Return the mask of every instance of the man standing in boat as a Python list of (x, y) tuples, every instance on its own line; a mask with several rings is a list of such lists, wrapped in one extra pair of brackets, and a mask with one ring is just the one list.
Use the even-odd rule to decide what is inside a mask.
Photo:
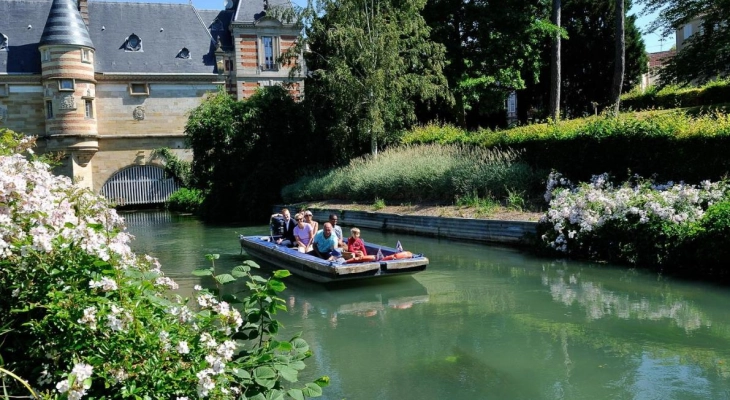
[(337, 249), (338, 243), (336, 236), (333, 233), (333, 225), (329, 222), (323, 224), (323, 229), (318, 232), (315, 235), (313, 239), (313, 250), (307, 253), (307, 254), (316, 256), (326, 260), (334, 260), (341, 255)]
[(290, 217), (290, 212), (287, 208), (283, 208), (280, 213), (274, 214), (271, 216), (272, 224), (274, 219), (278, 219), (284, 224), (283, 231), (280, 236), (275, 242), (280, 245), (291, 247), (295, 241), (294, 234), (294, 229), (297, 223)]

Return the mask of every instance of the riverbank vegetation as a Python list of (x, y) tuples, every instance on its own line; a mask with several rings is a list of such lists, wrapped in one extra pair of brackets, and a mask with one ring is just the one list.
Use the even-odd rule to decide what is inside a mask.
[(545, 173), (535, 170), (521, 160), (519, 152), (507, 150), (476, 148), (467, 146), (430, 144), (426, 145), (408, 145), (389, 148), (376, 157), (365, 156), (352, 160), (348, 165), (302, 177), (296, 182), (282, 188), (283, 201), (290, 202), (329, 199), (347, 199), (352, 201), (371, 202), (377, 199), (391, 204), (407, 202), (435, 202), (445, 204), (459, 203), (481, 198), (492, 202), (507, 201), (511, 196), (532, 194), (540, 190)]
[[(251, 273), (252, 263), (234, 268), (230, 273), (222, 273), (214, 267), (199, 269), (193, 274), (213, 279), (205, 288), (197, 285), (191, 299), (182, 297), (174, 280), (164, 274), (158, 261), (151, 256), (133, 254), (123, 220), (102, 198), (73, 184), (70, 178), (53, 175), (50, 166), (32, 156), (32, 139), (2, 129), (0, 133), (0, 321), (0, 368), (13, 374), (0, 373), (4, 399), (31, 395), (35, 398), (148, 398), (185, 399), (282, 398), (287, 395), (294, 399), (319, 396), (327, 382), (326, 376), (314, 383), (298, 384), (298, 373), (311, 353), (305, 341), (298, 337), (282, 340), (275, 338), (279, 325), (274, 318), (277, 311), (286, 308), (278, 295), (285, 287), (281, 280), (289, 274), (281, 270), (268, 279)], [(237, 278), (244, 278), (247, 291), (223, 290), (223, 285), (235, 282)], [(212, 264), (217, 257), (212, 255), (208, 257)]]
[(697, 185), (669, 182), (661, 184), (637, 176), (619, 185), (613, 184), (607, 174), (595, 175), (590, 182), (574, 184), (557, 173), (551, 173), (548, 183), (546, 197), (551, 204), (540, 225), (540, 243), (544, 243), (556, 252), (576, 257), (657, 268), (667, 272), (698, 276), (729, 277), (728, 262), (730, 258), (730, 184), (725, 180), (713, 182), (703, 181)]
[(643, 90), (638, 86), (621, 97), (621, 106), (624, 111), (633, 111), (655, 109), (671, 109), (685, 107), (699, 107), (730, 103), (730, 81), (726, 79), (721, 80), (713, 80), (699, 86), (687, 86), (669, 85), (661, 87), (657, 86), (651, 86)]

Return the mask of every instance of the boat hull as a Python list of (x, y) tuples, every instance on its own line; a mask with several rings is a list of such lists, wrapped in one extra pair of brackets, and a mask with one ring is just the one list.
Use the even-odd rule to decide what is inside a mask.
[[(239, 240), (243, 250), (253, 257), (262, 260), (279, 268), (286, 269), (294, 275), (317, 282), (324, 283), (362, 279), (368, 279), (391, 276), (412, 274), (425, 270), (429, 262), (427, 258), (416, 254), (413, 258), (387, 261), (378, 261), (358, 263), (342, 263), (324, 260), (298, 252), (296, 249), (290, 249), (267, 240), (269, 237), (253, 236), (242, 236)], [(394, 253), (395, 249), (369, 243), (365, 243), (368, 249), (380, 250), (386, 256)]]

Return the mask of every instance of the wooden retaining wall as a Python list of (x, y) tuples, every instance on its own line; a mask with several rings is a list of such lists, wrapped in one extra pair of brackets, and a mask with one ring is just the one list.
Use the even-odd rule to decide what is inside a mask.
[[(527, 237), (536, 234), (537, 223), (525, 221), (512, 221), (441, 217), (391, 214), (367, 211), (312, 209), (313, 217), (321, 225), (328, 220), (330, 214), (337, 213), (341, 225), (375, 229), (426, 236), (517, 245), (525, 244)], [(282, 208), (278, 205), (273, 212), (277, 212)], [(289, 209), (296, 210), (296, 206)]]

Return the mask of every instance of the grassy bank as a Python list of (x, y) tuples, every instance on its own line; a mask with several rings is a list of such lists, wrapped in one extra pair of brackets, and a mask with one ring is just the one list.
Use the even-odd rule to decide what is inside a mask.
[(459, 145), (429, 145), (407, 145), (386, 150), (376, 157), (368, 156), (354, 159), (346, 166), (306, 176), (281, 190), (285, 202), (292, 202), (331, 199), (346, 199), (352, 201), (400, 203), (415, 202), (463, 203), (496, 202), (529, 203), (529, 197), (542, 191), (541, 179), (546, 176), (546, 172), (534, 169), (520, 159), (520, 153), (512, 150), (489, 149)]

